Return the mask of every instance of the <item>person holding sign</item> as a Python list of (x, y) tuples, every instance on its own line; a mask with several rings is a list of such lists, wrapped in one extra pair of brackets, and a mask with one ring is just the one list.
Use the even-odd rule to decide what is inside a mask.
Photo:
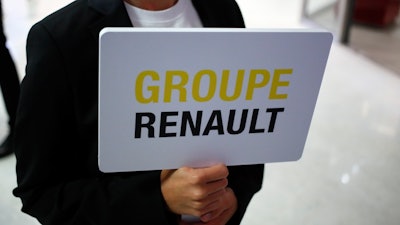
[[(98, 33), (105, 27), (245, 27), (239, 7), (234, 0), (124, 0), (77, 0), (34, 25), (30, 30), (27, 41), (27, 60), (26, 75), (22, 83), (20, 100), (16, 123), (14, 144), (17, 161), (17, 177), (18, 185), (14, 190), (14, 195), (21, 198), (23, 204), (22, 211), (36, 218), (41, 224), (153, 224), (188, 225), (186, 224), (235, 225), (239, 224), (253, 195), (260, 190), (263, 177), (263, 165), (227, 166), (220, 164), (204, 168), (183, 167), (175, 170), (149, 171), (117, 173), (103, 173), (99, 171), (97, 159), (98, 147)], [(182, 215), (196, 216), (200, 221), (186, 221)]]

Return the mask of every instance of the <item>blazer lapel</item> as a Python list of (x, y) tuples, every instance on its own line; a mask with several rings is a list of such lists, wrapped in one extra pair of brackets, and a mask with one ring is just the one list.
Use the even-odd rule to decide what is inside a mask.
[(204, 27), (238, 27), (243, 28), (245, 26), (242, 15), (239, 8), (237, 4), (234, 0), (229, 1), (213, 0), (192, 0), (192, 2), (197, 11), (202, 22)]
[(101, 30), (106, 27), (132, 27), (132, 24), (127, 13), (126, 9), (122, 0), (89, 0), (88, 3), (89, 6), (103, 16), (98, 20), (90, 26), (93, 35), (97, 38)]
[(198, 13), (199, 16), (202, 23), (204, 27), (212, 27), (216, 25), (213, 22), (213, 18), (211, 18), (211, 16), (206, 14), (206, 10), (207, 11), (205, 6), (206, 4), (207, 6), (207, 0), (205, 5), (204, 0), (192, 0), (192, 3)]

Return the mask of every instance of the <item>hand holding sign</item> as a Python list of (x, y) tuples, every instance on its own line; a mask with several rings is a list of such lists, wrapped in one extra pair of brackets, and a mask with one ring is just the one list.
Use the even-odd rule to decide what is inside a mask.
[(235, 196), (233, 192), (230, 188), (227, 188), (225, 193), (226, 193), (221, 200), (223, 203), (220, 205), (225, 207), (220, 209), (222, 209), (221, 214), (220, 214), (215, 218), (207, 222), (201, 221), (191, 222), (183, 221), (185, 220), (180, 221), (179, 225), (225, 225), (229, 221), (236, 211), (237, 209), (237, 201)]
[[(229, 173), (227, 167), (224, 165), (220, 164), (211, 167), (194, 169), (194, 168), (183, 167), (177, 170), (163, 170), (161, 174), (161, 190), (168, 207), (173, 212), (177, 214), (193, 215), (199, 217), (203, 222), (220, 221), (228, 220), (236, 210), (236, 198), (233, 192), (230, 188), (227, 188), (228, 182), (227, 178)], [(213, 222), (210, 224), (219, 224)]]

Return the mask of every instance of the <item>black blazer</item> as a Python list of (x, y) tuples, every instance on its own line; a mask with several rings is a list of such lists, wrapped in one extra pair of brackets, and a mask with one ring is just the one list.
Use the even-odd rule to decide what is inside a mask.
[[(34, 25), (29, 32), (27, 43), (27, 60), (26, 75), (22, 83), (21, 95), (16, 124), (14, 144), (17, 161), (17, 177), (18, 185), (14, 191), (14, 195), (21, 198), (23, 205), (22, 211), (34, 216), (42, 223), (58, 225), (69, 224), (134, 224), (153, 225), (176, 224), (176, 217), (167, 210), (160, 189), (160, 171), (121, 173), (104, 174), (98, 170), (97, 157), (98, 63), (98, 34), (103, 27), (128, 27), (132, 26), (124, 6), (121, 0), (77, 0)], [(230, 167), (229, 184), (238, 198), (239, 208), (229, 224), (239, 224), (251, 197), (261, 188), (263, 173), (263, 165)], [(205, 27), (245, 27), (239, 8), (234, 0), (192, 0)]]

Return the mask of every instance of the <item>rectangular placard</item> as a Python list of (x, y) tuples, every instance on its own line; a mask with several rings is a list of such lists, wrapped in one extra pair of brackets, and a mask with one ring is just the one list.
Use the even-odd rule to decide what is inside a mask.
[(115, 172), (179, 168), (183, 166), (201, 167), (217, 163), (233, 165), (255, 164), (273, 162), (294, 161), (301, 158), (333, 39), (331, 33), (325, 31), (297, 29), (284, 30), (220, 28), (157, 29), (151, 28), (105, 28), (100, 35), (99, 76), (99, 166), (102, 172)]

